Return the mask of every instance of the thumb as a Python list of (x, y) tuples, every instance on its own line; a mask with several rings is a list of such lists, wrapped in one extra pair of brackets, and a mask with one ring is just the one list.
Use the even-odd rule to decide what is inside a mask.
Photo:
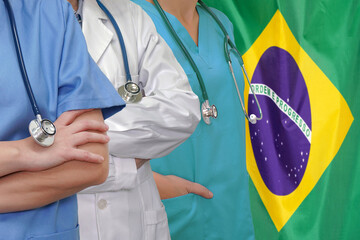
[(191, 182), (191, 183), (188, 188), (188, 192), (191, 193), (196, 194), (207, 199), (211, 199), (213, 197), (213, 193), (208, 189), (202, 185), (198, 183)]

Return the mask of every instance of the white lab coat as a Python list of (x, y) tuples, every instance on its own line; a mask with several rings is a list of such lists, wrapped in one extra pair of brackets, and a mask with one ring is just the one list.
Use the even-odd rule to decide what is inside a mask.
[[(137, 171), (134, 158), (141, 158), (148, 159), (161, 157), (169, 153), (189, 137), (195, 129), (200, 119), (199, 104), (198, 98), (192, 91), (185, 74), (165, 42), (157, 33), (151, 18), (137, 5), (127, 0), (102, 0), (103, 4), (109, 9), (120, 27), (126, 47), (130, 70), (133, 81), (138, 83), (145, 92), (145, 96), (140, 103), (128, 104), (124, 110), (118, 113), (106, 121), (110, 128), (108, 134), (111, 139), (109, 145), (110, 161), (109, 175), (107, 180), (104, 184), (88, 188), (78, 194), (79, 210), (80, 238), (84, 240), (115, 240), (119, 239), (130, 240), (155, 240), (170, 239), (165, 210), (160, 200), (149, 162), (145, 164)], [(116, 33), (105, 13), (100, 9), (95, 0), (85, 0), (83, 7), (83, 18), (82, 27), (88, 46), (89, 52), (95, 61), (112, 83), (116, 89), (125, 83), (125, 73), (121, 51)]]

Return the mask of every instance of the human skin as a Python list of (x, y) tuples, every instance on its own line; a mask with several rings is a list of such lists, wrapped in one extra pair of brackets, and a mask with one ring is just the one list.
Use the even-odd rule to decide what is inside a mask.
[[(29, 171), (22, 171), (13, 173), (0, 178), (0, 209), (0, 213), (19, 211), (41, 207), (74, 194), (90, 186), (100, 184), (106, 180), (108, 173), (108, 153), (107, 144), (103, 143), (93, 143), (89, 142), (78, 147), (80, 150), (84, 150), (94, 154), (100, 155), (104, 160), (99, 163), (72, 160), (46, 170), (33, 172)], [(100, 110), (95, 110), (82, 113), (73, 120), (68, 119), (63, 122), (66, 126), (69, 120), (73, 124), (78, 124), (84, 121), (94, 121), (99, 123), (103, 123), (103, 117)], [(108, 141), (105, 136), (104, 129), (97, 131), (91, 131), (103, 135), (106, 143)], [(65, 150), (61, 151), (65, 153)]]
[[(75, 124), (73, 122), (75, 118), (89, 110), (79, 110), (75, 111), (69, 111), (62, 114), (54, 123), (57, 129), (56, 140), (52, 146), (48, 147), (43, 147), (35, 143), (34, 139), (31, 136), (25, 139), (14, 141), (0, 141), (0, 177), (12, 173), (22, 171), (40, 171), (57, 166), (67, 161), (74, 160), (98, 163), (104, 161), (104, 157), (84, 150), (78, 149), (78, 146), (91, 142), (106, 143), (109, 141), (109, 137), (101, 133), (108, 131), (108, 126), (102, 122), (96, 121), (82, 120)], [(99, 131), (99, 133), (91, 132), (88, 130)]]

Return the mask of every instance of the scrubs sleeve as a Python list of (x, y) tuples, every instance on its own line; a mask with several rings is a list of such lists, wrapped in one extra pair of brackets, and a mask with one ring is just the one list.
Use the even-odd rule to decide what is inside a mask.
[(137, 35), (137, 48), (139, 63), (139, 83), (144, 90), (146, 95), (140, 103), (127, 105), (126, 109), (110, 118), (106, 122), (110, 127), (108, 134), (111, 139), (109, 146), (110, 154), (119, 157), (126, 157), (150, 159), (165, 156), (187, 139), (194, 131), (200, 119), (200, 109), (198, 97), (192, 91), (186, 75), (180, 65), (176, 60), (172, 52), (163, 39), (159, 36), (151, 19), (140, 7), (132, 3), (131, 8), (134, 17), (133, 21), (135, 30)]
[(125, 104), (110, 82), (97, 66), (88, 53), (85, 40), (80, 27), (74, 16), (70, 3), (64, 3), (63, 8), (64, 8), (65, 30), (62, 53), (59, 72), (58, 84), (59, 88), (58, 109), (57, 114), (58, 116), (65, 111), (81, 109), (101, 109), (105, 118), (109, 117), (122, 109)]

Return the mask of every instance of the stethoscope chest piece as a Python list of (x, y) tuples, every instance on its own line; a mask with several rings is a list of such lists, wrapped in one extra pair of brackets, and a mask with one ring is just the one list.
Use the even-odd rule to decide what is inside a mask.
[(118, 92), (119, 94), (123, 99), (126, 103), (135, 103), (140, 102), (142, 98), (142, 94), (140, 90), (140, 87), (135, 83), (131, 81), (129, 81), (124, 85), (118, 88)]
[(31, 135), (38, 144), (45, 147), (49, 147), (54, 143), (54, 139), (56, 131), (56, 127), (51, 121), (46, 119), (42, 119), (42, 118), (35, 99), (27, 73), (22, 54), (21, 48), (17, 31), (16, 24), (13, 11), (9, 2), (9, 0), (4, 0), (4, 3), (7, 10), (11, 26), (11, 28), (15, 45), (16, 52), (18, 59), (23, 80), (30, 102), (32, 106), (32, 109), (37, 119), (32, 120), (29, 125), (29, 131)]
[(50, 120), (46, 119), (41, 120), (41, 117), (37, 116), (37, 119), (32, 120), (29, 125), (29, 132), (36, 142), (42, 146), (47, 147), (51, 146), (54, 142), (55, 135), (56, 131), (56, 127), (55, 126)]
[(142, 97), (142, 92), (140, 88), (136, 83), (132, 82), (130, 72), (127, 55), (124, 39), (122, 35), (121, 31), (115, 19), (107, 8), (101, 1), (102, 0), (96, 0), (97, 3), (102, 10), (107, 16), (112, 24), (118, 37), (123, 59), (124, 67), (127, 79), (127, 82), (122, 86), (118, 88), (118, 92), (119, 94), (126, 103), (136, 103), (141, 101)]
[(215, 105), (210, 106), (209, 101), (207, 100), (202, 103), (202, 105), (201, 110), (203, 119), (206, 124), (210, 125), (211, 123), (211, 118), (217, 119), (218, 113), (217, 109)]

